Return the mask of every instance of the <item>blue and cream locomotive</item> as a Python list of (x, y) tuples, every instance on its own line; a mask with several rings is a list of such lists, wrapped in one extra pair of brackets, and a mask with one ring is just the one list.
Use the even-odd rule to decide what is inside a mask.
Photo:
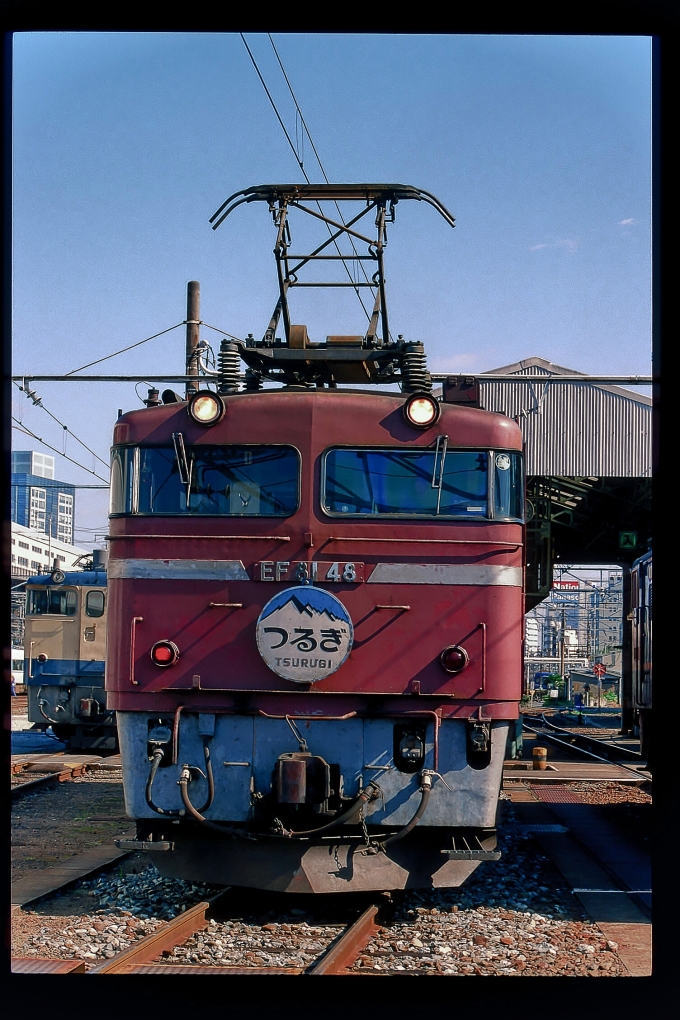
[(115, 749), (117, 745), (115, 713), (107, 711), (104, 685), (106, 648), (107, 582), (105, 552), (96, 549), (87, 569), (64, 571), (57, 569), (48, 574), (32, 576), (27, 580), (24, 650), (24, 679), (28, 696), (28, 719), (38, 727), (52, 727), (53, 734), (74, 748)]

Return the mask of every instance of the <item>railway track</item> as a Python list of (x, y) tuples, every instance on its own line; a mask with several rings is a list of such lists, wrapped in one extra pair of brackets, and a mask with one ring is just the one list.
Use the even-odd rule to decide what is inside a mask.
[(62, 753), (52, 754), (18, 755), (12, 756), (11, 769), (11, 799), (16, 800), (41, 789), (51, 788), (73, 779), (82, 777), (90, 771), (101, 768), (114, 769), (120, 767), (120, 757), (116, 755), (105, 758), (94, 755), (77, 755), (73, 756)]
[(29, 957), (13, 957), (12, 968), (14, 973), (41, 972), (60, 972), (97, 974), (171, 974), (258, 975), (281, 974), (293, 976), (310, 975), (335, 975), (346, 973), (372, 938), (381, 930), (377, 915), (389, 900), (385, 894), (366, 907), (357, 918), (345, 925), (341, 933), (324, 948), (313, 962), (305, 967), (277, 966), (228, 966), (197, 964), (181, 964), (163, 961), (195, 935), (209, 927), (213, 915), (219, 916), (229, 912), (235, 890), (226, 889), (210, 899), (199, 902), (132, 946), (87, 970), (83, 962)]
[[(367, 894), (347, 909), (336, 899), (331, 907), (305, 897), (273, 897), (235, 889), (215, 891), (196, 889), (189, 901), (163, 891), (163, 881), (147, 870), (128, 875), (128, 884), (105, 871), (85, 884), (86, 916), (73, 920), (61, 899), (51, 907), (53, 893), (37, 905), (25, 904), (33, 931), (48, 931), (39, 924), (51, 924), (61, 934), (81, 936), (80, 946), (71, 944), (74, 955), (99, 931), (110, 926), (121, 940), (104, 945), (97, 958), (64, 960), (64, 945), (59, 959), (35, 938), (18, 942), (11, 968), (17, 973), (109, 973), (223, 975), (393, 975), (526, 973), (611, 975), (649, 972), (649, 921), (643, 901), (650, 882), (629, 857), (627, 866), (636, 868), (620, 878), (587, 842), (596, 826), (590, 807), (565, 787), (532, 787), (528, 804), (526, 784), (519, 783), (506, 799), (511, 800), (502, 837), (503, 866), (482, 867), (461, 890), (393, 893), (392, 897)], [(618, 869), (622, 855), (612, 830), (599, 833)], [(178, 911), (172, 918), (153, 906), (159, 894)], [(150, 883), (153, 891), (145, 901), (135, 894), (137, 880)], [(545, 873), (548, 863), (532, 847), (535, 841), (560, 870)], [(590, 915), (574, 912), (577, 899)], [(118, 881), (114, 903), (106, 898)]]
[[(75, 856), (67, 861), (72, 878), (63, 887), (85, 887), (78, 905), (65, 909), (59, 882), (65, 880), (65, 865), (57, 866), (52, 885), (45, 870), (40, 899), (16, 900), (29, 931), (66, 935), (71, 947), (55, 944), (63, 939), (21, 936), (16, 942), (12, 971), (39, 973), (166, 973), (316, 976), (323, 974), (448, 974), (523, 973), (540, 973), (541, 957), (529, 951), (524, 932), (536, 917), (554, 942), (573, 947), (591, 941), (596, 954), (583, 959), (612, 965), (605, 973), (620, 973), (605, 940), (598, 948), (591, 924), (572, 919), (576, 934), (560, 919), (568, 914), (575, 895), (598, 922), (601, 901), (630, 903), (634, 897), (642, 910), (649, 880), (630, 877), (623, 881), (604, 874), (569, 874), (579, 824), (585, 839), (593, 826), (588, 819), (542, 817), (544, 811), (577, 812), (578, 790), (558, 781), (559, 772), (510, 774), (505, 800), (520, 801), (507, 809), (530, 812), (519, 826), (505, 826), (502, 863), (480, 868), (462, 890), (394, 893), (392, 898), (365, 895), (353, 916), (338, 914), (336, 905), (314, 909), (308, 897), (295, 900), (309, 910), (289, 909), (294, 900), (245, 896), (239, 891), (199, 887), (187, 898), (164, 892), (163, 882), (154, 869), (134, 872), (136, 856), (129, 861), (131, 884), (112, 879), (128, 856), (116, 853), (116, 869), (108, 874), (106, 845), (99, 848), (93, 880)], [(535, 878), (544, 866), (527, 851), (527, 835), (537, 840), (550, 857), (559, 843), (570, 844), (554, 858), (563, 876)], [(56, 771), (39, 776), (60, 782), (59, 760), (69, 757), (71, 778), (76, 778), (79, 768), (102, 766), (102, 758), (84, 763), (75, 756), (47, 755), (39, 757)], [(639, 800), (647, 795), (632, 789), (649, 778), (629, 767), (620, 769), (620, 796)], [(111, 945), (86, 946), (85, 927), (94, 938), (92, 926), (119, 928)], [(561, 727), (536, 726), (533, 731), (563, 742), (570, 755), (585, 753), (571, 745)], [(637, 950), (645, 958), (638, 973), (647, 973), (648, 917), (642, 918)], [(37, 761), (27, 755), (13, 759), (14, 775), (31, 775), (26, 769)], [(599, 937), (619, 942), (616, 926), (600, 924)], [(579, 764), (579, 771), (613, 772), (617, 765)], [(147, 900), (141, 900), (134, 882), (143, 878), (153, 889)], [(174, 904), (175, 916), (156, 908), (157, 894)], [(570, 948), (553, 965), (570, 973)], [(495, 950), (508, 953), (506, 970)], [(320, 921), (318, 909), (326, 910), (332, 921)], [(566, 874), (567, 889), (554, 890)], [(608, 790), (617, 785), (615, 778), (607, 779)]]
[(557, 726), (541, 715), (538, 726), (528, 724), (525, 718), (522, 724), (526, 730), (547, 740), (562, 748), (579, 752), (590, 760), (610, 763), (629, 775), (633, 775), (641, 781), (651, 782), (651, 775), (645, 771), (646, 762), (639, 753), (613, 743)]
[(211, 900), (200, 903), (171, 921), (161, 930), (149, 936), (121, 954), (90, 969), (88, 974), (144, 974), (155, 973), (172, 974), (205, 973), (229, 975), (249, 975), (284, 974), (292, 976), (309, 975), (335, 975), (344, 973), (354, 962), (373, 936), (381, 929), (376, 918), (382, 905), (380, 901), (370, 904), (355, 921), (349, 923), (342, 932), (320, 955), (313, 963), (305, 968), (268, 966), (254, 967), (199, 965), (153, 962), (184, 943), (192, 936), (209, 927), (210, 915), (227, 907), (231, 890), (227, 890)]

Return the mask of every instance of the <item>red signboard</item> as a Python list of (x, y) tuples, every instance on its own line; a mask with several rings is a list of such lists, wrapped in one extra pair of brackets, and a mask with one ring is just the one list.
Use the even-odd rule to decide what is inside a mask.
[(603, 664), (599, 663), (593, 666), (593, 671), (597, 676), (601, 676), (606, 673), (606, 668)]

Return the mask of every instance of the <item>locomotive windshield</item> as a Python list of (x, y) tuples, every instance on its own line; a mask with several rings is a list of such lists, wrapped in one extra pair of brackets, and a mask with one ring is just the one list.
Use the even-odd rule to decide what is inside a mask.
[(331, 515), (450, 517), (470, 519), (494, 517), (520, 519), (522, 503), (521, 455), (517, 454), (495, 454), (492, 484), (495, 495), (491, 514), (489, 495), (489, 464), (494, 455), (488, 451), (448, 450), (444, 447), (424, 449), (333, 449), (325, 456), (323, 507)]
[[(132, 513), (166, 515), (182, 514), (214, 516), (289, 516), (296, 511), (299, 501), (299, 454), (294, 448), (283, 446), (186, 446), (186, 465), (179, 465), (175, 447), (147, 447), (114, 449), (112, 463), (111, 514)], [(182, 480), (187, 468), (189, 482)]]
[(59, 615), (74, 616), (76, 611), (77, 597), (75, 590), (67, 590), (60, 588), (49, 588), (47, 589), (29, 589), (28, 594), (27, 615)]

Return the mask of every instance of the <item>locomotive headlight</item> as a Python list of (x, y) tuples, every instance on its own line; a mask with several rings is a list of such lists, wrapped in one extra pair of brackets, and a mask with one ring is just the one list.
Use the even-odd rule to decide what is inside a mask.
[(440, 656), (440, 662), (445, 671), (451, 674), (455, 674), (459, 673), (468, 665), (469, 657), (465, 649), (457, 645), (447, 647), (443, 650)]
[(190, 400), (188, 406), (188, 412), (193, 421), (202, 426), (211, 426), (215, 424), (223, 417), (225, 410), (224, 402), (218, 394), (208, 391), (199, 391)]
[(435, 424), (440, 416), (441, 408), (438, 400), (428, 393), (413, 393), (405, 403), (403, 408), (404, 416), (408, 424), (416, 428), (426, 429)]
[(179, 650), (176, 644), (169, 640), (163, 640), (156, 643), (152, 648), (150, 654), (152, 660), (154, 664), (160, 667), (168, 667), (175, 664), (178, 660), (180, 656)]

